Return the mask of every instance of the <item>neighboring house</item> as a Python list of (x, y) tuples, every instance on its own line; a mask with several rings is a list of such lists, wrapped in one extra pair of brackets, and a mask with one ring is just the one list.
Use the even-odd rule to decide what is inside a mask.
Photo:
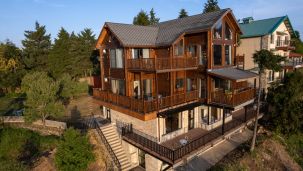
[(275, 54), (280, 55), (286, 57), (289, 61), (285, 63), (283, 71), (279, 72), (274, 72), (270, 70), (266, 70), (266, 77), (264, 82), (265, 83), (265, 92), (272, 82), (279, 80), (283, 78), (285, 73), (293, 70), (298, 67), (299, 67), (297, 62), (293, 62), (294, 58), (290, 57), (290, 52), (295, 49), (291, 40), (292, 35), (295, 34), (294, 30), (287, 15), (282, 17), (279, 17), (267, 19), (259, 20), (254, 20), (252, 17), (244, 18), (240, 24), (241, 29), (243, 33), (240, 38), (240, 44), (237, 48), (237, 56), (244, 56), (244, 66), (241, 66), (246, 70), (256, 71), (257, 66), (253, 61), (253, 54), (257, 51), (264, 49), (272, 51)]
[[(252, 108), (255, 97), (255, 85), (248, 81), (256, 82), (257, 75), (251, 72), (238, 69), (234, 66), (234, 62), (236, 51), (237, 38), (241, 32), (240, 28), (231, 10), (225, 9), (219, 11), (162, 22), (156, 25), (144, 26), (106, 22), (98, 38), (96, 48), (100, 50), (101, 82), (101, 88), (92, 90), (95, 100), (102, 107), (105, 117), (110, 120), (119, 133), (124, 151), (132, 167), (139, 166), (154, 171), (177, 165), (185, 158), (189, 158), (195, 155), (199, 150), (208, 148), (246, 126), (246, 122), (250, 121), (254, 115)], [(120, 167), (124, 168), (124, 158)], [(103, 132), (108, 133), (110, 128)], [(114, 136), (113, 132), (110, 137)]]

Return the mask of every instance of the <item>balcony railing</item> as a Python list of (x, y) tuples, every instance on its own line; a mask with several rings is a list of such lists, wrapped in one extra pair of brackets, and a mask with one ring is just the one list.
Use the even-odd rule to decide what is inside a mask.
[(141, 113), (147, 113), (173, 106), (188, 102), (193, 101), (198, 99), (198, 91), (196, 90), (170, 96), (158, 98), (151, 98), (147, 100), (143, 99), (137, 99), (132, 97), (124, 96), (112, 93), (108, 91), (103, 91), (98, 89), (94, 89), (93, 92), (93, 96), (99, 100), (119, 106)]
[(128, 69), (145, 70), (162, 70), (171, 69), (188, 68), (197, 67), (198, 65), (198, 58), (196, 57), (176, 57), (174, 58), (153, 58), (133, 59), (128, 59), (127, 62), (127, 67)]
[(287, 40), (277, 40), (276, 43), (276, 47), (279, 49), (283, 49), (281, 50), (286, 49), (289, 50), (287, 49), (291, 50), (295, 49), (294, 42), (295, 41)]
[(219, 90), (212, 92), (211, 93), (211, 102), (225, 105), (232, 106), (232, 107), (240, 105), (255, 98), (256, 90), (255, 88), (247, 88), (246, 90), (242, 90), (237, 92), (236, 91), (228, 92), (224, 92), (223, 90)]

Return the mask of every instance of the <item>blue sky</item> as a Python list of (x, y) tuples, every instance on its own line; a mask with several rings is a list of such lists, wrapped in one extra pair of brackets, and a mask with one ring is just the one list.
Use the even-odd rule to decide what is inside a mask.
[[(7, 39), (12, 40), (16, 45), (21, 46), (21, 40), (24, 39), (24, 30), (33, 30), (35, 20), (44, 25), (46, 25), (47, 33), (51, 33), (53, 39), (55, 38), (61, 26), (70, 31), (78, 32), (86, 28), (91, 28), (97, 37), (105, 21), (132, 23), (133, 18), (141, 9), (148, 11), (152, 8), (154, 8), (157, 16), (163, 21), (176, 18), (180, 9), (185, 8), (190, 15), (201, 13), (206, 0), (0, 0), (0, 41)], [(252, 15), (256, 19), (260, 19), (288, 15), (295, 30), (299, 30), (303, 37), (303, 0), (291, 0), (287, 1), (283, 0), (219, 0), (219, 6), (222, 8), (231, 8), (238, 19)]]

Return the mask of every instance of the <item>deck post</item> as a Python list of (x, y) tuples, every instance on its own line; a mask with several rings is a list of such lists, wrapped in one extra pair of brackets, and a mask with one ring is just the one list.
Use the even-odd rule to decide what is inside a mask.
[(244, 107), (245, 111), (245, 116), (244, 121), (246, 124), (247, 118), (247, 106)]
[(207, 120), (209, 126), (210, 123), (210, 117), (209, 113), (210, 107), (208, 105), (208, 119)]
[(224, 131), (225, 121), (225, 107), (223, 105), (223, 118), (222, 131), (222, 135), (224, 135)]

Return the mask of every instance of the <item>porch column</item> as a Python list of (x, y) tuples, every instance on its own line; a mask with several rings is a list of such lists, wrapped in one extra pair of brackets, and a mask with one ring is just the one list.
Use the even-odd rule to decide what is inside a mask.
[(246, 124), (247, 118), (247, 106), (244, 107), (245, 112), (245, 116), (244, 121)]
[(210, 114), (209, 116), (210, 111), (210, 107), (208, 105), (208, 116), (207, 123), (209, 126), (210, 122)]
[(224, 130), (225, 122), (225, 109), (223, 105), (223, 118), (222, 131), (222, 135), (224, 135), (224, 131), (226, 130)]
[(158, 87), (158, 82), (157, 73), (155, 73), (155, 80), (156, 88), (155, 86), (156, 90), (156, 94), (157, 106), (157, 110), (159, 110), (159, 100)]

